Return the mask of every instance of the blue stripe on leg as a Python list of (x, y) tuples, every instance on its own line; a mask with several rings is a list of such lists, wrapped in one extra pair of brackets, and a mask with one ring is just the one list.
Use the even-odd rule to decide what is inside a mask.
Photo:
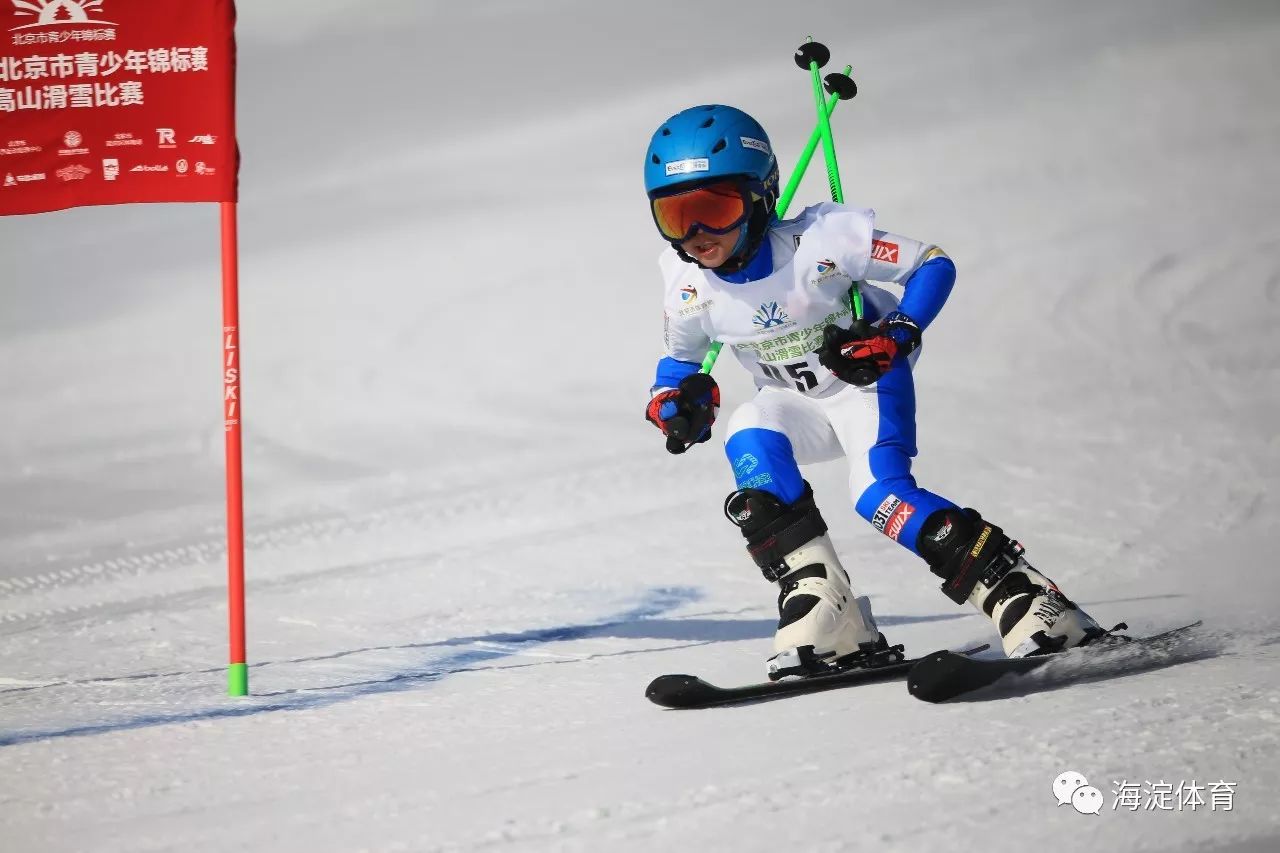
[(951, 501), (918, 487), (911, 472), (911, 460), (916, 454), (915, 394), (910, 364), (900, 359), (877, 383), (879, 424), (876, 444), (869, 450), (869, 463), (874, 482), (863, 491), (856, 503), (857, 512), (879, 530), (918, 555), (916, 543), (920, 530), (928, 516), (937, 510), (956, 507)]
[(909, 477), (877, 481), (867, 488), (858, 499), (856, 506), (857, 513), (880, 531), (914, 553), (919, 554), (916, 544), (921, 529), (926, 519), (935, 511), (956, 507), (947, 499), (916, 486), (914, 479)]
[(749, 428), (738, 431), (726, 441), (725, 450), (734, 471), (735, 480), (739, 489), (760, 489), (773, 494), (786, 504), (793, 503), (804, 494), (804, 484), (790, 440), (784, 433), (760, 428)]

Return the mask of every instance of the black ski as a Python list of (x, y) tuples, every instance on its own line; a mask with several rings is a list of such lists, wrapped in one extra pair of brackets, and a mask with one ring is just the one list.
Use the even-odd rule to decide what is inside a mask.
[[(659, 706), (675, 709), (694, 709), (757, 701), (879, 682), (906, 675), (919, 659), (904, 659), (867, 667), (851, 667), (831, 673), (730, 687), (716, 686), (696, 676), (681, 674), (662, 675), (654, 679), (646, 690), (646, 697)], [(959, 654), (974, 654), (989, 648), (984, 645)]]
[(915, 697), (928, 702), (942, 702), (992, 685), (1004, 679), (1002, 686), (1014, 683), (1023, 676), (1051, 664), (1063, 679), (1047, 679), (1046, 686), (1065, 680), (1079, 680), (1150, 668), (1183, 659), (1170, 657), (1167, 653), (1171, 651), (1202, 623), (1198, 621), (1160, 634), (1137, 638), (1114, 634), (1092, 644), (1058, 653), (1015, 659), (977, 659), (947, 651), (938, 651), (918, 660), (911, 668), (907, 678), (908, 691)]

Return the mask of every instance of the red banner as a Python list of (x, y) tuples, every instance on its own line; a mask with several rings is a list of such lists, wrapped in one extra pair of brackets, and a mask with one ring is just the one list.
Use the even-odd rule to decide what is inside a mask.
[(0, 215), (36, 213), (78, 206), (144, 202), (219, 202), (236, 200), (238, 159), (235, 136), (235, 0), (0, 0)]

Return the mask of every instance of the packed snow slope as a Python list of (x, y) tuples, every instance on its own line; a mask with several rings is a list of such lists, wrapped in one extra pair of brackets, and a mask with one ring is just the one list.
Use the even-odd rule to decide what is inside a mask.
[[(225, 625), (216, 218), (209, 206), (90, 209), (0, 221), (3, 309), (0, 313), (0, 847), (8, 851), (859, 850), (1280, 850), (1280, 585), (1275, 554), (1280, 476), (1280, 5), (1259, 2), (685, 3), (460, 3), (246, 0), (240, 4), (243, 302), (252, 698), (224, 697)], [(642, 199), (641, 162), (647, 137), (664, 117), (696, 102), (731, 102), (760, 117), (789, 169), (813, 125), (810, 88), (790, 54), (811, 33), (854, 67), (861, 94), (834, 116), (847, 198), (876, 209), (883, 226), (942, 245), (956, 260), (960, 279), (918, 365), (921, 483), (980, 509), (1026, 543), (1031, 558), (1101, 619), (1148, 631), (1203, 617), (1202, 659), (1104, 681), (932, 707), (911, 699), (900, 681), (719, 712), (664, 712), (643, 700), (644, 685), (660, 672), (695, 672), (725, 684), (761, 677), (774, 598), (719, 511), (732, 477), (715, 443), (673, 458), (641, 415), (661, 332), (657, 238)], [(916, 652), (994, 639), (987, 621), (947, 602), (921, 564), (855, 518), (845, 496), (843, 465), (807, 471), (857, 586), (871, 595), (887, 636)], [(1114, 788), (1235, 782), (1232, 809), (1112, 810)], [(1107, 799), (1099, 816), (1057, 806), (1050, 785), (1063, 770), (1080, 771)], [(752, 393), (741, 370), (718, 368), (728, 410)], [(825, 184), (816, 165), (800, 201), (820, 201)]]

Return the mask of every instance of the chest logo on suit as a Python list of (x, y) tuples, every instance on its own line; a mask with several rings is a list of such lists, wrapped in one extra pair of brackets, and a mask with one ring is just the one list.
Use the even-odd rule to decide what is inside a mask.
[(790, 322), (790, 318), (785, 311), (781, 309), (777, 301), (762, 303), (753, 318), (753, 324), (762, 330), (778, 327)]

